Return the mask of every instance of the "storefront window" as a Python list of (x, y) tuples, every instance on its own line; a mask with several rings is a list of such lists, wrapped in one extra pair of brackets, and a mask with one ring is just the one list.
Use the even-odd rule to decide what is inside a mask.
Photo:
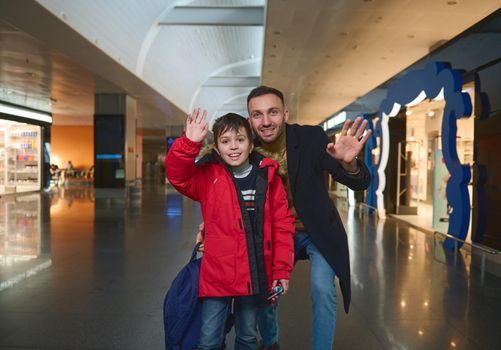
[[(416, 208), (419, 219), (423, 226), (429, 227), (446, 233), (449, 223), (450, 206), (447, 202), (446, 189), (450, 175), (445, 165), (443, 156), (441, 135), (442, 131), (442, 122), (445, 105), (445, 101), (441, 100), (435, 101), (426, 100), (415, 106), (407, 108), (406, 115), (406, 132), (405, 151), (402, 155), (410, 160), (408, 172), (404, 171), (407, 186), (409, 205)], [(456, 142), (459, 161), (463, 164), (473, 166), (473, 159), (474, 116), (457, 120), (457, 131)], [(463, 87), (463, 91), (470, 93), (473, 102), (473, 84), (467, 84)], [(471, 200), (471, 186), (469, 186), (470, 196)]]
[(35, 191), (40, 190), (41, 186), (41, 164), (40, 160), (41, 130), (40, 126), (26, 124), (5, 120), (0, 120), (0, 193), (9, 193)]

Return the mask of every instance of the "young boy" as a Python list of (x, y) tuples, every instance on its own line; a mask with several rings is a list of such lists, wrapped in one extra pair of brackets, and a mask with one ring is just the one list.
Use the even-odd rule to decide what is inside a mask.
[(288, 208), (286, 194), (278, 173), (278, 163), (253, 152), (252, 135), (248, 121), (240, 115), (229, 113), (216, 120), (213, 127), (215, 144), (213, 152), (194, 163), (208, 130), (206, 120), (207, 112), (197, 109), (188, 117), (185, 135), (176, 140), (166, 158), (166, 171), (169, 181), (178, 191), (192, 199), (200, 202), (205, 225), (204, 248), (200, 277), (199, 297), (203, 298), (202, 311), (202, 326), (198, 350), (221, 349), (224, 341), (224, 326), (233, 298), (235, 309), (235, 349), (256, 350), (257, 346), (256, 314), (258, 305), (262, 304), (271, 289), (279, 284), (287, 291), (289, 284), (289, 276), (293, 266), (293, 245), (294, 219)]

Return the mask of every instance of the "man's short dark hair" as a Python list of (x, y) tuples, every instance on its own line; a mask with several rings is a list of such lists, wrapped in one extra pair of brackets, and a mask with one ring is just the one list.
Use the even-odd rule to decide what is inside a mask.
[(282, 102), (282, 106), (285, 106), (284, 97), (282, 92), (277, 89), (271, 87), (265, 86), (260, 86), (258, 87), (253, 89), (249, 94), (247, 98), (247, 104), (248, 106), (250, 100), (253, 98), (269, 94), (272, 94), (280, 98), (281, 102)]
[(239, 114), (233, 113), (228, 113), (216, 119), (214, 123), (212, 128), (214, 139), (214, 143), (217, 145), (218, 138), (223, 134), (228, 131), (235, 131), (237, 134), (243, 126), (248, 137), (250, 142), (252, 142), (252, 133), (250, 125), (247, 119)]

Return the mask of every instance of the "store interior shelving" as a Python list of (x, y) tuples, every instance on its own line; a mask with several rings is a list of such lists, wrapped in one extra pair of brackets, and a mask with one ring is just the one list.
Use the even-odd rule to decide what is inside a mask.
[(32, 125), (11, 123), (0, 126), (0, 142), (3, 146), (0, 152), (0, 193), (5, 193), (35, 191), (40, 189), (40, 180), (41, 176), (40, 163), (40, 154), (41, 136), (40, 127)]

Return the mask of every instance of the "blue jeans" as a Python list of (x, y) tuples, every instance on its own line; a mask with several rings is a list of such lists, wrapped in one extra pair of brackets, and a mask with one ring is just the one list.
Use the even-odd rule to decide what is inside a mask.
[[(335, 330), (337, 302), (336, 299), (336, 290), (334, 282), (335, 274), (333, 270), (318, 250), (311, 240), (310, 236), (303, 232), (295, 233), (294, 240), (295, 254), (305, 248), (310, 261), (310, 275), (312, 310), (313, 315), (312, 324), (312, 350), (331, 350), (333, 346)], [(276, 304), (258, 311), (258, 320), (259, 330), (262, 337), (264, 345), (267, 347), (278, 341), (277, 307)]]
[[(226, 329), (226, 320), (231, 310), (231, 305), (232, 297), (212, 297), (203, 299), (202, 308), (202, 325), (198, 349), (201, 350), (221, 350), (224, 344)], [(245, 297), (234, 297), (235, 315), (235, 350), (253, 350), (257, 349), (257, 324), (256, 315), (257, 309), (254, 296), (247, 296)]]

